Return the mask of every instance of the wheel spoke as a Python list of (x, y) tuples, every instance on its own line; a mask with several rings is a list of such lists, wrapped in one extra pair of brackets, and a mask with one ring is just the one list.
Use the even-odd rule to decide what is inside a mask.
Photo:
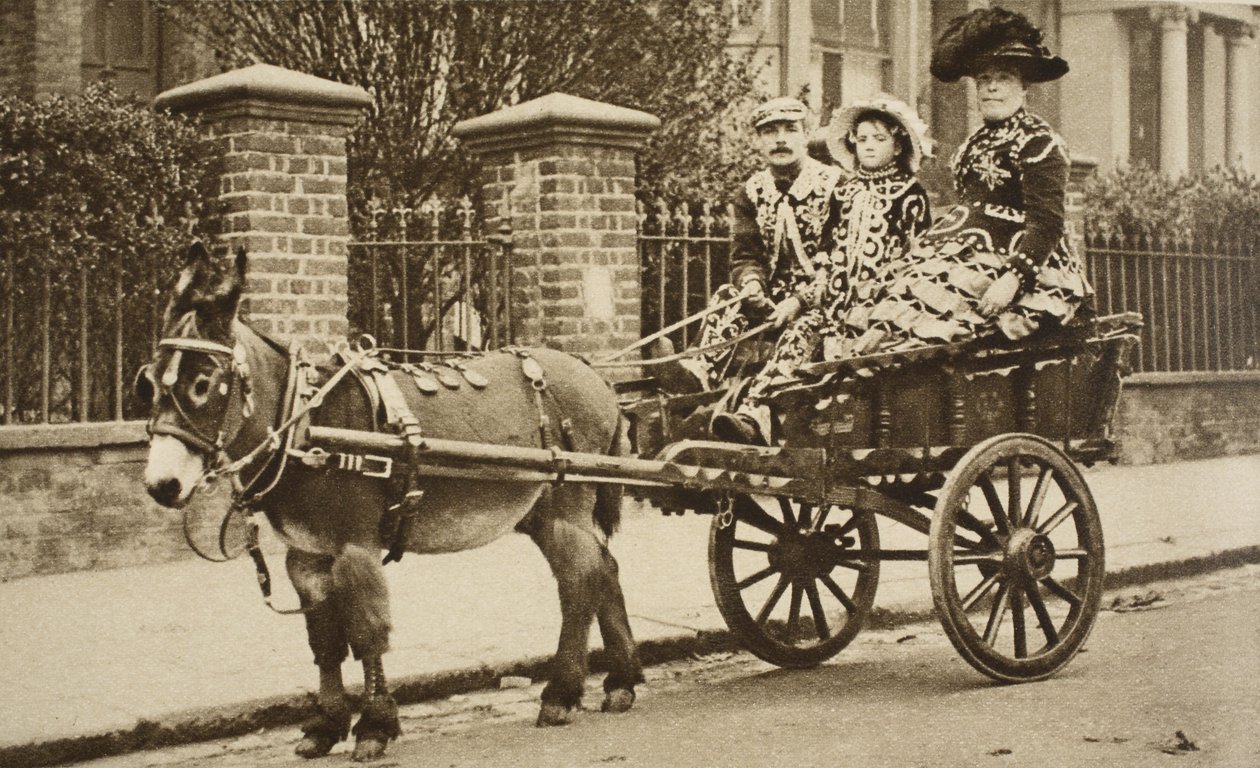
[(794, 643), (797, 637), (800, 620), (802, 599), (802, 588), (793, 582), (791, 592), (789, 616), (787, 624), (787, 638), (789, 642)]
[(1036, 528), (1040, 510), (1049, 487), (1049, 481), (1052, 475), (1052, 469), (1046, 466), (1039, 474), (1024, 517), (1023, 526)]
[(732, 545), (734, 548), (748, 550), (766, 552), (770, 551), (772, 544), (765, 542), (757, 542), (739, 539), (735, 539)]
[[(964, 528), (976, 534), (981, 538), (979, 544), (989, 544), (995, 546), (999, 544), (991, 528), (973, 515), (968, 510), (958, 509), (956, 516), (956, 522)], [(956, 542), (962, 537), (955, 535)]]
[(1037, 532), (1044, 535), (1048, 535), (1079, 508), (1079, 502), (1073, 500), (1066, 503), (1058, 510), (1044, 523), (1037, 528)]
[(997, 582), (999, 578), (999, 573), (994, 573), (986, 578), (973, 588), (962, 601), (962, 607), (964, 612), (970, 610), (984, 595), (988, 593)]
[(836, 532), (836, 538), (840, 538), (856, 528), (859, 522), (857, 513), (851, 513), (849, 520), (844, 523)]
[(1000, 550), (994, 550), (985, 552), (963, 551), (955, 550), (953, 560), (954, 566), (988, 563), (1001, 563), (1004, 558), (1004, 553)]
[(1037, 590), (1033, 589), (1027, 592), (1029, 602), (1037, 618), (1047, 642), (1047, 647), (1052, 647), (1058, 644), (1058, 634), (1043, 599)]
[(755, 620), (758, 625), (764, 625), (768, 619), (770, 614), (782, 596), (790, 582), (786, 575), (781, 575), (779, 580), (768, 599), (759, 612)]
[(776, 537), (783, 535), (785, 530), (782, 522), (776, 520), (771, 516), (759, 505), (750, 500), (739, 506), (736, 512), (737, 519)]
[(842, 567), (864, 573), (870, 570), (871, 564), (858, 560), (854, 560), (855, 552), (836, 545), (831, 548), (833, 559), (832, 563), (833, 567)]
[(1014, 639), (1014, 652), (1017, 659), (1027, 658), (1028, 653), (1023, 602), (1020, 589), (1013, 589), (1010, 595), (1010, 600), (1012, 616), (1012, 624)]
[(812, 506), (802, 503), (799, 508), (797, 519), (798, 528), (803, 531), (809, 530), (813, 530), (812, 515), (813, 510)]
[(772, 565), (747, 577), (735, 583), (736, 588), (741, 591), (763, 580), (769, 576), (777, 572)]
[(816, 583), (811, 581), (805, 587), (809, 602), (814, 618), (815, 627), (818, 637), (821, 641), (825, 641), (830, 638), (830, 630), (825, 615)]
[(1082, 603), (1082, 598), (1077, 595), (1049, 576), (1040, 581), (1049, 591), (1067, 602), (1074, 608), (1079, 607)]
[(1015, 456), (1010, 459), (1007, 466), (1008, 502), (1009, 523), (1012, 528), (1019, 526), (1021, 519), (1022, 502), (1021, 497), (1022, 490), (1021, 471), (1019, 456)]
[(779, 497), (778, 501), (785, 524), (788, 530), (798, 529), (800, 527), (796, 516), (792, 508), (792, 504), (791, 500), (785, 497)]
[(989, 506), (994, 521), (1000, 533), (1005, 536), (1010, 534), (1008, 519), (991, 478), (987, 472), (980, 474), (978, 483)]
[(828, 505), (823, 505), (820, 509), (812, 524), (812, 530), (817, 531), (822, 529), (829, 514), (832, 507)]
[(1090, 552), (1084, 549), (1078, 548), (1066, 549), (1056, 551), (1056, 559), (1066, 559), (1085, 560), (1092, 556)]
[(824, 575), (819, 579), (829, 590), (845, 608), (848, 613), (852, 614), (857, 612), (857, 607), (850, 597), (844, 591), (829, 575)]
[(1000, 588), (992, 606), (984, 635), (984, 641), (991, 647), (995, 646), (1002, 621), (1006, 612), (1010, 590), (1010, 584), (1003, 584)]

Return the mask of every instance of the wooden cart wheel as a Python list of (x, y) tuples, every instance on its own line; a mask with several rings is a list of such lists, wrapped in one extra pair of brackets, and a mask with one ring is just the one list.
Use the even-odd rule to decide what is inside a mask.
[(1094, 500), (1077, 467), (1059, 448), (1039, 437), (1027, 434), (1003, 434), (978, 443), (960, 460), (940, 492), (931, 525), (928, 561), (932, 593), (937, 615), (955, 648), (974, 668), (1000, 681), (1019, 682), (1043, 679), (1063, 668), (1079, 650), (1092, 629), (1100, 606), (1105, 569), (1102, 530)]
[(788, 498), (735, 496), (730, 509), (716, 514), (710, 531), (709, 554), (711, 583), (718, 607), (728, 626), (743, 646), (759, 658), (782, 667), (811, 667), (835, 655), (854, 638), (871, 610), (878, 581), (879, 561), (862, 555), (879, 549), (877, 520), (873, 514), (805, 504)]

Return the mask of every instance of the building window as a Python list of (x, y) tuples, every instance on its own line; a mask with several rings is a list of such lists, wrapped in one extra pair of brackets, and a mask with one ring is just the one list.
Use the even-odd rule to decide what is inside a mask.
[(156, 16), (149, 0), (87, 0), (84, 5), (82, 74), (85, 85), (102, 79), (111, 80), (120, 93), (133, 94), (146, 101), (156, 95), (158, 71)]
[(892, 61), (890, 41), (891, 0), (813, 0), (814, 41), (821, 50), (821, 95), (820, 104), (824, 122), (834, 109), (849, 101), (869, 98), (891, 87)]

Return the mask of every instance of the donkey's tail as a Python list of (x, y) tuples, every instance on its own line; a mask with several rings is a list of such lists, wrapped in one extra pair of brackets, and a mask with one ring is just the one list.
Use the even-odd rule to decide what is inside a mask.
[[(621, 515), (621, 505), (623, 493), (623, 484), (601, 484), (596, 486), (596, 501), (593, 513), (594, 519), (606, 536), (611, 537), (619, 527)], [(620, 456), (629, 454), (629, 442), (625, 433), (626, 421), (619, 413), (608, 452), (608, 456)]]

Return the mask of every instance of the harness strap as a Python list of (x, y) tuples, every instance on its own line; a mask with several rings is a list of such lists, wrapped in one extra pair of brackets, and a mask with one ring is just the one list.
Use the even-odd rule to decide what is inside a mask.
[[(416, 468), (419, 462), (419, 454), (424, 445), (420, 423), (409, 407), (402, 392), (386, 364), (374, 358), (366, 358), (361, 366), (371, 375), (385, 411), (385, 422), (394, 427), (405, 441), (404, 471), (401, 477), (393, 478), (401, 493), (400, 501), (389, 508), (389, 514), (382, 522), (384, 528), (392, 528), (392, 531), (382, 531), (384, 537), (390, 542), (387, 554), (382, 561), (382, 565), (401, 560), (412, 523), (418, 511), (423, 491), (416, 488)], [(437, 385), (434, 381), (432, 385), (436, 389)]]

